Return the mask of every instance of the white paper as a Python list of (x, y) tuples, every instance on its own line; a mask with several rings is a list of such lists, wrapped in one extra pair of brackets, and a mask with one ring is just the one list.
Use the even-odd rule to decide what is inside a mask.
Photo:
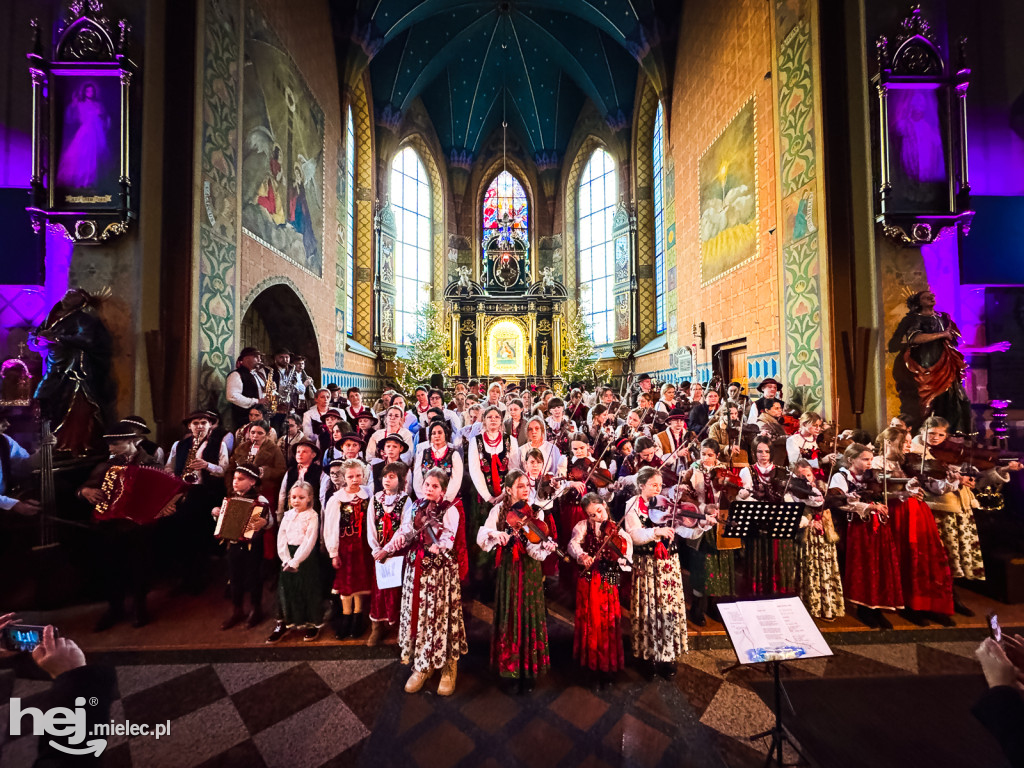
[(719, 604), (719, 610), (740, 664), (752, 664), (775, 660), (791, 660), (829, 656), (833, 655), (820, 631), (799, 597), (773, 599)]
[(375, 562), (377, 588), (381, 589), (392, 588), (402, 586), (402, 571), (403, 557), (392, 557), (382, 562)]

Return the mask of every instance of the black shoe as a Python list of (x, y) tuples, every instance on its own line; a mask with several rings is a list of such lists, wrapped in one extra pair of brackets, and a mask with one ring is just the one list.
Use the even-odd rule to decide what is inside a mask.
[(525, 694), (529, 694), (533, 692), (535, 688), (535, 679), (530, 677), (524, 677), (520, 679), (520, 693)]
[(102, 632), (109, 629), (124, 619), (124, 613), (123, 609), (116, 609), (110, 608), (98, 619), (93, 629), (94, 632)]
[(220, 630), (225, 631), (232, 628), (243, 621), (245, 617), (244, 612), (241, 607), (235, 607), (231, 615), (224, 621), (220, 627)]
[(499, 680), (499, 688), (503, 694), (514, 694), (519, 692), (519, 680), (515, 678), (501, 677)]
[(657, 673), (657, 665), (653, 662), (642, 660), (639, 663), (639, 670), (642, 676), (648, 681), (653, 681)]
[(320, 631), (320, 627), (314, 625), (305, 629), (303, 636), (303, 641), (315, 641), (319, 637)]
[(261, 608), (258, 607), (253, 609), (249, 615), (246, 625), (249, 630), (256, 627), (264, 621), (264, 615)]
[(956, 626), (956, 623), (953, 618), (949, 615), (937, 613), (929, 613), (928, 615), (931, 620), (939, 625), (947, 628)]
[(361, 638), (367, 630), (369, 622), (368, 617), (366, 613), (354, 613), (353, 615), (350, 636), (353, 638)]
[(858, 605), (856, 609), (857, 619), (870, 628), (875, 629), (881, 628), (880, 620), (883, 618), (880, 611), (876, 609), (872, 609), (865, 606)]
[(913, 610), (909, 610), (900, 611), (900, 615), (909, 622), (919, 627), (926, 627), (929, 623), (929, 618), (920, 611)]
[(957, 613), (967, 617), (971, 617), (975, 616), (975, 612), (969, 608), (963, 603), (958, 595), (954, 592), (953, 599), (954, 611)]
[(882, 630), (892, 630), (893, 626), (886, 616), (879, 610), (877, 613), (877, 629)]
[(657, 674), (666, 680), (671, 680), (675, 678), (677, 673), (677, 665), (674, 663), (667, 662), (665, 663), (658, 663), (656, 667), (657, 669)]
[(274, 643), (278, 642), (286, 635), (289, 630), (283, 621), (278, 621), (269, 637), (266, 640), (267, 643)]
[(335, 618), (332, 624), (335, 631), (335, 637), (339, 640), (344, 640), (352, 635), (353, 618), (354, 614), (344, 614)]
[(689, 620), (697, 626), (702, 627), (706, 626), (706, 618), (705, 613), (707, 605), (707, 596), (695, 597), (690, 610)]

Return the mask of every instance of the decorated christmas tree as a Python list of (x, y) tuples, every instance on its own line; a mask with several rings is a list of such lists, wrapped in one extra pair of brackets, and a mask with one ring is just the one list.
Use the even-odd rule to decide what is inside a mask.
[(417, 311), (417, 328), (413, 337), (404, 349), (408, 356), (401, 354), (396, 358), (396, 367), (397, 381), (405, 393), (410, 394), (416, 386), (428, 383), (432, 374), (443, 373), (447, 380), (448, 366), (447, 352), (448, 336), (446, 332), (445, 313), (441, 302), (425, 301)]
[(570, 304), (566, 311), (566, 319), (563, 336), (563, 357), (562, 380), (566, 388), (576, 382), (583, 382), (588, 385), (605, 379), (608, 372), (599, 370), (597, 362), (597, 353), (594, 345), (590, 323), (575, 304)]

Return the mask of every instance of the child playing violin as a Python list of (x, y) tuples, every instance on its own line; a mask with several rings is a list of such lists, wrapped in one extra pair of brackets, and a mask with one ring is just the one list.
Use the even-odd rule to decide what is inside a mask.
[(784, 497), (785, 502), (802, 502), (805, 506), (800, 543), (800, 596), (812, 617), (830, 621), (845, 615), (844, 595), (836, 545), (839, 540), (829, 509), (824, 509), (823, 480), (818, 479), (814, 468), (809, 460), (801, 458), (794, 463), (792, 472), (794, 476)]
[(413, 671), (404, 689), (409, 693), (418, 692), (435, 669), (443, 669), (437, 695), (447, 696), (454, 692), (459, 657), (468, 651), (463, 615), (457, 556), (453, 551), (459, 524), (458, 508), (443, 501), (449, 478), (443, 470), (435, 468), (425, 473), (422, 484), (423, 497), (404, 512), (401, 527), (373, 558), (379, 562), (406, 549), (399, 636), (402, 664), (412, 664)]
[(493, 621), (491, 662), (503, 680), (511, 684), (517, 681), (520, 692), (527, 692), (533, 689), (536, 678), (547, 670), (550, 664), (542, 570), (541, 563), (557, 545), (550, 539), (541, 543), (529, 543), (524, 534), (510, 529), (508, 518), (513, 510), (529, 518), (544, 521), (544, 512), (527, 504), (531, 490), (528, 478), (522, 471), (512, 470), (505, 478), (505, 492), (502, 502), (493, 507), (477, 534), (477, 544), (486, 553), (496, 548), (497, 584)]
[(587, 517), (575, 524), (568, 546), (569, 553), (585, 569), (579, 576), (577, 584), (574, 643), (574, 656), (582, 667), (596, 673), (598, 686), (610, 684), (612, 673), (620, 671), (624, 665), (624, 657), (618, 584), (620, 571), (628, 570), (632, 555), (632, 540), (628, 534), (609, 520), (607, 504), (595, 493), (589, 493), (583, 499), (582, 505)]
[[(678, 657), (687, 651), (686, 611), (681, 568), (676, 552), (675, 538), (677, 531), (686, 534), (686, 538), (697, 538), (716, 521), (713, 515), (696, 527), (675, 529), (656, 525), (651, 516), (652, 508), (662, 489), (662, 477), (658, 469), (644, 466), (637, 475), (639, 493), (627, 505), (623, 526), (631, 538), (635, 551), (631, 611), (634, 656), (653, 666), (653, 670), (668, 680), (675, 676)], [(658, 499), (661, 505), (668, 504), (664, 499)]]

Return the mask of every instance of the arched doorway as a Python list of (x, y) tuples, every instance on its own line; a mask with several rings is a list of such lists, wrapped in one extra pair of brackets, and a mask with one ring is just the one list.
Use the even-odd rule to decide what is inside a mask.
[(282, 347), (286, 348), (294, 355), (303, 355), (307, 358), (306, 371), (316, 383), (321, 381), (321, 363), (319, 347), (314, 326), (306, 307), (294, 290), (288, 284), (276, 284), (266, 288), (252, 300), (243, 317), (240, 330), (241, 342), (240, 347), (257, 346), (264, 354), (265, 363), (271, 364), (274, 351)]

